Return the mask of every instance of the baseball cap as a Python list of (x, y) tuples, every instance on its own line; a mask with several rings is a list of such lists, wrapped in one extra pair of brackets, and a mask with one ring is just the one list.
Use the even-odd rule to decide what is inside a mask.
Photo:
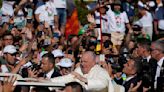
[(48, 51), (42, 51), (42, 53), (41, 51), (39, 55), (40, 59), (41, 60), (42, 60), (42, 56), (48, 53)]
[(113, 5), (121, 5), (121, 1), (119, 0), (115, 0), (113, 3)]
[(3, 49), (3, 53), (6, 53), (13, 54), (17, 52), (16, 47), (12, 45), (8, 45), (4, 47), (6, 48)]
[(67, 68), (72, 66), (73, 64), (72, 60), (68, 58), (64, 58), (62, 59), (61, 59), (59, 63), (55, 64), (58, 66), (65, 67)]
[(64, 52), (63, 54), (62, 50), (58, 49), (56, 49), (52, 51), (52, 53), (54, 56), (55, 57), (59, 57), (64, 56)]
[(138, 9), (142, 10), (146, 9), (146, 5), (141, 2), (138, 2)]

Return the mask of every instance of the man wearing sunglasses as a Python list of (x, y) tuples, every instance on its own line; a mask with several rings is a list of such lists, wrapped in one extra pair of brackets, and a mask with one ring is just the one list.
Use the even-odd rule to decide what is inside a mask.
[(6, 59), (6, 65), (9, 71), (9, 72), (14, 73), (18, 73), (19, 69), (20, 71), (21, 66), (25, 64), (26, 62), (26, 61), (22, 59), (23, 60), (21, 60), (17, 63), (16, 55), (17, 53), (16, 47), (12, 45), (8, 45), (4, 47), (6, 48), (3, 49), (4, 57), (5, 61)]
[(60, 74), (62, 75), (66, 75), (72, 72), (73, 70), (73, 66), (74, 64), (71, 59), (67, 58), (62, 58), (64, 59), (61, 59), (59, 63), (55, 64), (60, 67)]

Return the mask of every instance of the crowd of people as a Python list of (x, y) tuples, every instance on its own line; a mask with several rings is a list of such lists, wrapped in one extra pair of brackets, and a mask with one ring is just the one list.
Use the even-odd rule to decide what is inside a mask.
[(79, 22), (79, 33), (70, 35), (65, 37), (67, 29), (65, 30), (69, 13), (68, 9), (68, 5), (74, 4), (74, 0), (3, 0), (1, 9), (0, 10), (0, 73), (8, 73), (21, 75), (24, 78), (34, 78), (39, 80), (36, 82), (45, 81), (56, 84), (64, 83), (65, 87), (60, 88), (36, 86), (14, 86), (15, 81), (19, 81), (16, 76), (0, 77), (0, 92), (163, 92), (164, 90), (164, 0), (99, 0), (88, 3), (83, 8), (88, 9), (89, 13), (86, 17), (88, 21), (88, 24), (83, 24)]

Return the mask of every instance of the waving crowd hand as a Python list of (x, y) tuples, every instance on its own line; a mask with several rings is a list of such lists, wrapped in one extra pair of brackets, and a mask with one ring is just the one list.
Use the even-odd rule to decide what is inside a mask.
[(11, 77), (4, 78), (3, 84), (1, 81), (0, 88), (0, 92), (13, 92), (15, 88), (14, 84), (17, 78), (15, 77), (17, 76), (9, 76)]

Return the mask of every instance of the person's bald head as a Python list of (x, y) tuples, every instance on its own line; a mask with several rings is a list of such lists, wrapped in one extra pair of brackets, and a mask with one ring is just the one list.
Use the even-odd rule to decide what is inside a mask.
[(84, 52), (82, 55), (81, 60), (81, 68), (83, 73), (85, 74), (89, 72), (92, 67), (96, 64), (96, 56), (93, 52), (89, 51), (86, 51), (88, 52)]

